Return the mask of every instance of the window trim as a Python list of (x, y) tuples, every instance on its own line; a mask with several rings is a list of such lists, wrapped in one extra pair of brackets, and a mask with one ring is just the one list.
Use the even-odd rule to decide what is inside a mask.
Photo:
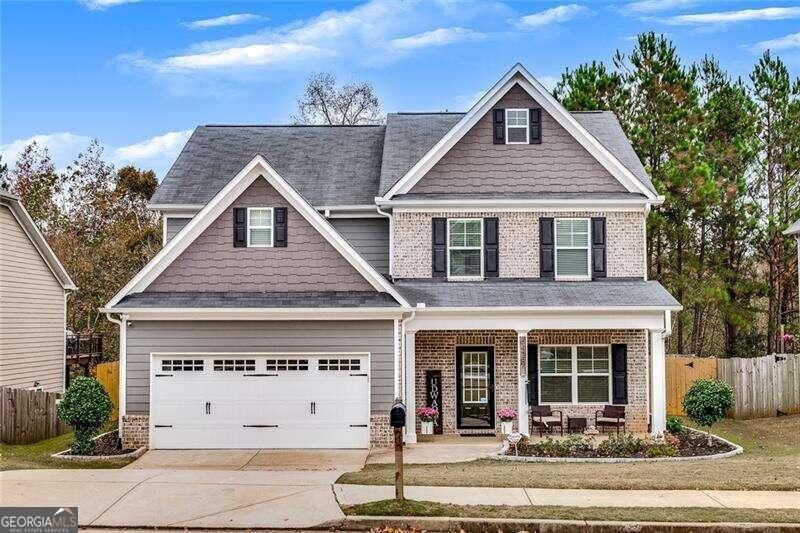
[[(556, 280), (577, 281), (586, 281), (591, 280), (592, 254), (591, 248), (592, 244), (591, 225), (591, 218), (587, 217), (561, 217), (554, 218), (553, 231), (553, 249), (554, 275)], [(585, 221), (587, 225), (587, 246), (560, 246), (558, 242), (558, 221)], [(558, 270), (558, 254), (559, 248), (566, 250), (587, 250), (586, 275), (559, 275)]]
[[(274, 247), (275, 220), (273, 207), (247, 207), (247, 219), (246, 223), (247, 243), (247, 248), (263, 248)], [(251, 226), (250, 219), (250, 215), (251, 211), (262, 211), (267, 209), (270, 213), (270, 226)], [(251, 229), (266, 229), (270, 228), (270, 244), (251, 244)]]
[[(608, 405), (612, 403), (613, 399), (613, 389), (611, 351), (611, 344), (597, 343), (583, 343), (581, 344), (543, 344), (538, 346), (537, 351), (537, 377), (538, 383), (537, 399), (539, 405)], [(579, 373), (577, 365), (577, 351), (579, 347), (603, 348), (607, 348), (608, 362), (608, 371), (605, 373)], [(544, 347), (552, 348), (567, 347), (571, 349), (572, 370), (571, 373), (543, 373), (541, 370), (541, 352)], [(542, 387), (541, 380), (543, 376), (571, 376), (571, 401), (567, 402), (543, 402), (542, 397)], [(578, 401), (578, 379), (580, 376), (587, 377), (608, 377), (608, 392), (607, 401), (582, 402)]]
[[(530, 113), (529, 109), (517, 108), (509, 108), (505, 110), (505, 144), (510, 145), (515, 145), (530, 144)], [(509, 128), (522, 128), (519, 125), (511, 126), (509, 124), (508, 116), (509, 112), (520, 112), (518, 111), (524, 112), (526, 118), (525, 133), (525, 141), (517, 141), (513, 142), (509, 140)]]
[[(484, 219), (479, 217), (460, 217), (458, 218), (447, 218), (446, 244), (447, 246), (447, 280), (484, 280)], [(450, 262), (451, 249), (456, 250), (474, 250), (478, 249), (480, 252), (480, 275), (451, 275)], [(471, 221), (478, 221), (480, 224), (480, 244), (477, 246), (451, 246), (450, 241), (450, 228), (451, 222), (469, 222)]]

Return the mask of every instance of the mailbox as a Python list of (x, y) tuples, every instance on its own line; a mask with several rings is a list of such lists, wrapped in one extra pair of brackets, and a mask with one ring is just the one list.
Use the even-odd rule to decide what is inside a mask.
[(400, 428), (405, 427), (406, 423), (406, 409), (404, 404), (397, 399), (390, 411), (390, 427)]

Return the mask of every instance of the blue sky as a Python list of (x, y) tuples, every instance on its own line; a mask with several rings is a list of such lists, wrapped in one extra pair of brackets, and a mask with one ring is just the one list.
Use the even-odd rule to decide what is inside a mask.
[(115, 0), (40, 2), (2, 2), (0, 8), (0, 151), (5, 161), (13, 162), (22, 146), (35, 137), (50, 148), (58, 167), (64, 167), (94, 137), (102, 142), (110, 159), (119, 165), (131, 163), (156, 170), (161, 178), (195, 125), (211, 123), (288, 123), (310, 72), (330, 70), (343, 82), (365, 79), (373, 83), (386, 111), (463, 109), (518, 60), (547, 85), (552, 85), (564, 69), (594, 59), (609, 61), (616, 49), (630, 50), (635, 33), (652, 30), (668, 35), (688, 62), (713, 53), (732, 74), (746, 76), (763, 48), (770, 48), (783, 57), (796, 77), (800, 72), (800, 0), (714, 2), (694, 0), (515, 2), (466, 2), (459, 0), (373, 0), (366, 2), (170, 2)]

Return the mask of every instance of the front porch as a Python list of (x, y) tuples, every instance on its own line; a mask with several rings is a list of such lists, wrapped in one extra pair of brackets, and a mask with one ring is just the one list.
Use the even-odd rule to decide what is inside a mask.
[(539, 433), (531, 424), (530, 409), (531, 405), (547, 405), (562, 413), (566, 433), (567, 418), (585, 418), (588, 426), (594, 426), (595, 413), (607, 405), (619, 405), (625, 408), (625, 432), (661, 434), (665, 428), (664, 351), (664, 330), (638, 327), (567, 329), (568, 323), (562, 322), (559, 326), (536, 329), (450, 329), (446, 328), (405, 330), (403, 387), (407, 410), (406, 443), (416, 442), (421, 428), (414, 411), (419, 406), (435, 406), (441, 414), (435, 431), (442, 435), (463, 436), (466, 442), (478, 435), (499, 437), (502, 423), (497, 416), (498, 409), (510, 408), (518, 412), (513, 429), (524, 434)]

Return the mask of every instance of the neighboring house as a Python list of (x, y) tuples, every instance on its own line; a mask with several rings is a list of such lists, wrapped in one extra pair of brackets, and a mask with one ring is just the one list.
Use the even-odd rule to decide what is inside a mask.
[[(795, 238), (797, 245), (798, 267), (798, 286), (800, 286), (800, 220), (797, 220), (788, 228), (784, 232), (784, 234)], [(798, 307), (800, 310), (800, 291), (798, 291)]]
[(665, 426), (664, 338), (670, 332), (670, 313), (681, 307), (657, 282), (646, 280), (646, 212), (662, 202), (612, 112), (569, 113), (520, 65), (514, 66), (466, 113), (390, 113), (385, 126), (198, 126), (150, 202), (165, 220), (164, 249), (108, 303), (105, 312), (121, 325), (123, 435), (127, 446), (147, 443), (156, 448), (364, 447), (389, 443), (388, 410), (397, 396), (407, 404), (406, 442), (416, 442), (415, 408), (433, 401), (441, 408), (443, 433), (497, 434), (496, 410), (505, 406), (521, 410), (518, 428), (528, 433), (528, 404), (550, 404), (570, 415), (591, 417), (606, 404), (625, 404), (628, 430), (661, 433)]
[(66, 300), (68, 292), (77, 288), (17, 197), (0, 187), (0, 385), (18, 388), (41, 388), (47, 391), (63, 391), (65, 382), (65, 356)]

